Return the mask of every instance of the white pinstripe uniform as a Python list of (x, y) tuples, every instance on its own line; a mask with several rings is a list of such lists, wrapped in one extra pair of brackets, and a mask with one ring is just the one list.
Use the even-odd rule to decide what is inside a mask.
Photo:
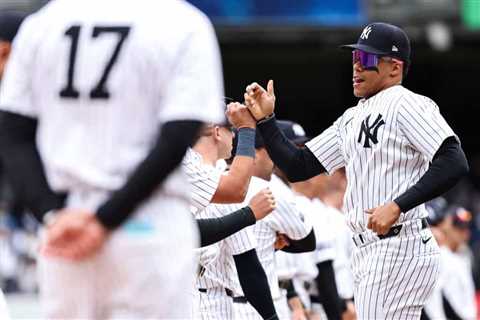
[[(233, 316), (231, 304), (231, 297), (227, 296), (224, 288), (231, 288), (227, 277), (231, 273), (234, 261), (226, 258), (234, 252), (241, 251), (244, 249), (234, 247), (238, 234), (222, 241), (203, 248), (195, 249), (199, 264), (204, 270), (194, 286), (193, 291), (195, 302), (192, 314), (192, 318), (211, 319), (215, 318), (222, 319), (231, 319)], [(206, 209), (209, 205), (219, 185), (223, 170), (218, 168), (204, 163), (201, 155), (193, 149), (188, 149), (182, 164), (183, 169), (187, 175), (191, 188), (192, 199), (191, 206), (191, 212), (197, 218), (207, 218), (220, 217), (225, 213), (229, 212), (218, 210), (223, 206), (216, 206), (212, 204), (210, 208)], [(198, 290), (199, 289), (211, 289), (204, 293), (200, 294)], [(217, 264), (222, 266), (217, 270), (212, 266)], [(247, 242), (246, 251), (248, 251), (250, 247)], [(226, 267), (220, 264), (226, 261)]]
[[(298, 240), (307, 236), (312, 230), (311, 224), (297, 208), (295, 204), (295, 199), (291, 190), (277, 177), (273, 175), (270, 182), (256, 177), (252, 177), (247, 197), (251, 197), (256, 193), (269, 185), (276, 200), (276, 208), (272, 213), (249, 228), (252, 229), (257, 241), (257, 253), (260, 261), (266, 273), (276, 311), (280, 319), (289, 319), (289, 314), (286, 296), (281, 294), (278, 282), (278, 277), (276, 272), (275, 253), (274, 244), (276, 240), (276, 233), (278, 232), (286, 235), (293, 240)], [(255, 309), (250, 304), (240, 303), (234, 303), (235, 314), (237, 319), (262, 319)]]
[(186, 174), (191, 187), (192, 211), (194, 213), (204, 210), (210, 203), (219, 185), (222, 174), (222, 171), (215, 167), (203, 163), (202, 156), (191, 148), (189, 148), (182, 162), (182, 167)]
[[(37, 144), (50, 186), (56, 191), (68, 191), (67, 206), (95, 210), (115, 190), (122, 186), (135, 168), (146, 156), (156, 141), (161, 123), (178, 120), (221, 121), (224, 117), (220, 101), (224, 94), (219, 50), (214, 31), (207, 17), (185, 1), (125, 0), (54, 0), (25, 20), (14, 42), (12, 54), (8, 63), (0, 97), (2, 109), (38, 119)], [(110, 237), (99, 255), (76, 264), (42, 257), (40, 261), (40, 282), (46, 318), (187, 318), (191, 300), (184, 296), (192, 284), (195, 265), (192, 250), (198, 243), (197, 231), (189, 210), (188, 182), (180, 169), (176, 169), (153, 195), (136, 209), (128, 223)]]
[[(233, 291), (236, 286), (237, 278), (233, 255), (240, 254), (255, 248), (256, 242), (251, 230), (246, 228), (223, 240), (207, 247), (196, 250), (202, 270), (197, 280), (194, 294), (197, 298), (193, 318), (208, 319), (233, 319), (232, 298), (227, 295), (226, 289)], [(183, 168), (186, 173), (191, 186), (192, 202), (191, 211), (196, 218), (209, 218), (222, 217), (245, 206), (240, 204), (230, 205), (209, 204), (219, 184), (223, 170), (218, 167), (211, 166), (204, 163), (201, 155), (192, 149), (189, 149), (183, 161)], [(207, 290), (198, 294), (198, 289)]]
[(7, 306), (6, 303), (2, 290), (0, 288), (0, 319), (4, 319), (6, 320), (10, 319), (8, 312)]
[[(245, 228), (221, 241), (208, 247), (201, 251), (200, 262), (203, 268), (197, 280), (197, 288), (202, 291), (199, 295), (198, 306), (201, 319), (234, 319), (232, 300), (232, 295), (240, 295), (239, 284), (233, 255), (238, 255), (256, 248), (256, 241), (251, 228)], [(244, 206), (239, 204), (231, 205), (225, 205), (211, 204), (204, 210), (195, 215), (198, 218), (204, 218), (221, 217), (239, 209)]]
[(397, 223), (403, 225), (398, 235), (379, 241), (378, 236), (366, 228), (368, 219), (364, 210), (376, 207), (394, 199), (416, 183), (426, 171), (435, 153), (446, 138), (455, 135), (440, 113), (436, 104), (428, 98), (414, 93), (399, 84), (384, 90), (369, 98), (360, 100), (357, 106), (349, 109), (324, 132), (306, 144), (330, 174), (340, 167), (346, 167), (348, 184), (344, 199), (347, 222), (354, 234), (354, 241), (358, 245), (353, 254), (354, 291), (356, 308), (360, 319), (419, 318), (422, 306), (432, 290), (438, 274), (439, 251), (429, 229), (422, 229), (421, 218), (427, 217), (427, 212), (423, 204), (401, 215)]

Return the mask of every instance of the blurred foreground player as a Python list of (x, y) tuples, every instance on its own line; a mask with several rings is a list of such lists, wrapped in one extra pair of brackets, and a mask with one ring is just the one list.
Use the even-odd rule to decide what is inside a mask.
[[(80, 1), (54, 0), (24, 22), (14, 43), (11, 59), (8, 64), (1, 94), (0, 146), (8, 156), (3, 159), (15, 191), (39, 220), (47, 223), (47, 236), (44, 253), (40, 258), (40, 284), (46, 318), (188, 318), (191, 300), (187, 295), (193, 281), (195, 263), (192, 250), (198, 243), (197, 231), (189, 210), (188, 181), (177, 167), (204, 122), (219, 122), (224, 117), (220, 102), (223, 95), (221, 68), (217, 40), (208, 19), (184, 1), (84, 0)], [(65, 202), (56, 193), (67, 193)], [(60, 257), (80, 260), (73, 263)]]

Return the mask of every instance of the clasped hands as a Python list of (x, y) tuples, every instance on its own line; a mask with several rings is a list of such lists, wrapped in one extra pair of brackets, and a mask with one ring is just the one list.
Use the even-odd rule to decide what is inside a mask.
[(46, 236), (40, 249), (43, 255), (51, 257), (58, 257), (70, 260), (79, 260), (87, 258), (98, 252), (106, 240), (109, 233), (92, 212), (86, 210), (66, 208), (58, 211), (53, 219), (46, 227)]

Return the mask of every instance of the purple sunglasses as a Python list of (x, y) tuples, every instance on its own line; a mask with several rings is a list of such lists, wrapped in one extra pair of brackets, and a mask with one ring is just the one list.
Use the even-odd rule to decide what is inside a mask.
[(379, 62), (380, 58), (377, 54), (370, 53), (356, 49), (352, 51), (353, 64), (359, 62), (361, 66), (365, 69), (372, 69), (377, 67)]
[[(387, 57), (371, 53), (356, 49), (352, 51), (352, 59), (353, 57), (352, 63), (354, 64), (357, 62), (359, 62), (361, 66), (365, 69), (376, 69), (381, 58), (382, 59), (388, 58)], [(392, 60), (401, 63), (401, 61), (400, 60), (393, 58), (389, 58)]]

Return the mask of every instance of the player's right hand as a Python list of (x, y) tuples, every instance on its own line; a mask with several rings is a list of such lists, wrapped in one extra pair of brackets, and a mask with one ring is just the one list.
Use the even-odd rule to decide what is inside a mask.
[(246, 106), (237, 102), (232, 102), (227, 105), (226, 115), (229, 121), (236, 129), (245, 128), (256, 128), (256, 121), (251, 114)]
[(257, 121), (262, 119), (273, 114), (275, 106), (275, 100), (274, 87), (273, 80), (269, 80), (266, 90), (257, 83), (255, 82), (251, 84), (246, 87), (246, 91), (244, 95), (245, 103), (248, 108)]
[(275, 200), (273, 194), (269, 188), (265, 188), (259, 192), (250, 200), (249, 205), (255, 216), (256, 220), (262, 219), (274, 210), (276, 206)]

